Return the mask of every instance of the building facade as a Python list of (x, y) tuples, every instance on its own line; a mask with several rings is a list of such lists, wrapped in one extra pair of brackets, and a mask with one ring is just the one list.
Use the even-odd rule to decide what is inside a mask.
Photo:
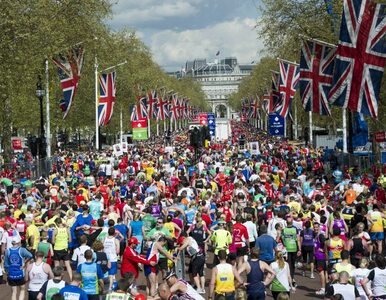
[(186, 69), (174, 74), (178, 77), (182, 77), (186, 76), (191, 77), (196, 81), (200, 83), (213, 112), (215, 113), (217, 118), (234, 118), (236, 114), (233, 112), (228, 104), (228, 99), (230, 94), (237, 92), (241, 81), (244, 77), (249, 75), (252, 72), (253, 64), (244, 65), (238, 64), (237, 58), (233, 57), (229, 57), (221, 60), (216, 60), (213, 62), (207, 62), (206, 59), (196, 59), (193, 61), (186, 62), (185, 68)]

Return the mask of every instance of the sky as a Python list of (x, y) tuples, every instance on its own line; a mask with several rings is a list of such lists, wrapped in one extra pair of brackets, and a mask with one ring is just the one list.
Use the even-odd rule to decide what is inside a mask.
[(113, 18), (107, 22), (112, 30), (119, 30), (125, 28), (134, 29), (138, 35), (151, 50), (154, 60), (166, 71), (178, 70), (185, 65), (185, 61), (197, 58), (206, 58), (208, 62), (216, 60), (216, 53), (220, 51), (219, 59), (231, 56), (237, 56), (239, 63), (250, 63), (257, 60), (263, 47), (262, 41), (258, 37), (255, 27), (259, 15), (258, 8), (261, 0), (134, 0), (117, 0), (113, 7)]

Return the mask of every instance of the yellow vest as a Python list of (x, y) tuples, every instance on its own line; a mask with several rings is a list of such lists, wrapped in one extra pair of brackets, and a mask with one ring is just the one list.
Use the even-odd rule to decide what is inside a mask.
[(370, 216), (372, 223), (371, 230), (369, 231), (374, 232), (383, 232), (383, 222), (381, 213), (378, 211), (374, 211), (372, 212), (371, 212)]
[(230, 293), (235, 291), (234, 277), (232, 265), (231, 265), (227, 263), (222, 263), (216, 266), (217, 270), (215, 289), (215, 293), (217, 294), (221, 294)]

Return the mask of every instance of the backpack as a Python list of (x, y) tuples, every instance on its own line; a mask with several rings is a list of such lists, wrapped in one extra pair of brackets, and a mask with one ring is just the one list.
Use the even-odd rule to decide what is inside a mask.
[(15, 280), (19, 280), (24, 279), (24, 272), (22, 268), (23, 264), (23, 259), (20, 253), (20, 247), (19, 247), (15, 249), (10, 248), (9, 250), (8, 248), (8, 258), (9, 264), (8, 275), (8, 279)]
[(196, 188), (202, 189), (204, 187), (203, 180), (201, 179), (199, 179), (197, 180), (195, 186), (196, 184)]

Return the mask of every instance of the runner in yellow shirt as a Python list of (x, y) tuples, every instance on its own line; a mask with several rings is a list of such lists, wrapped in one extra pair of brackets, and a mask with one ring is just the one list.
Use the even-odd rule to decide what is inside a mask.
[(375, 203), (373, 206), (373, 210), (368, 212), (367, 218), (371, 224), (370, 231), (370, 236), (372, 241), (375, 245), (377, 248), (379, 254), (382, 254), (382, 245), (384, 238), (383, 218), (385, 215), (381, 212), (380, 212), (379, 208)]

